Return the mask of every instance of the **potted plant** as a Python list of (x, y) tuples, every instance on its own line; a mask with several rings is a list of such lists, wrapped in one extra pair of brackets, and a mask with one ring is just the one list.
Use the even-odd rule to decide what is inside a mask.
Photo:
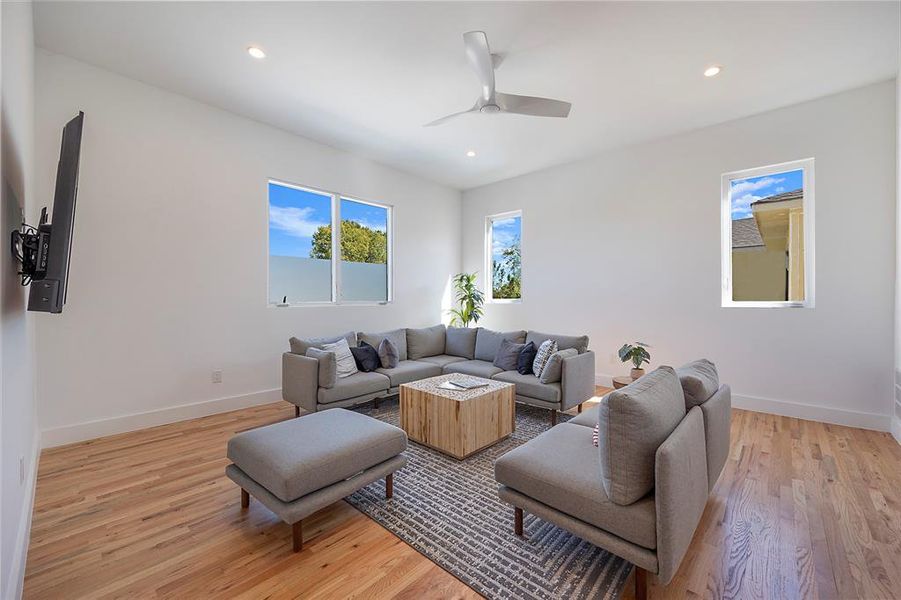
[(459, 306), (450, 310), (451, 320), (451, 326), (469, 327), (470, 323), (477, 323), (483, 314), (484, 295), (478, 288), (476, 284), (477, 271), (472, 273), (458, 273), (452, 278), (456, 301)]
[(625, 344), (619, 349), (618, 356), (623, 363), (631, 361), (633, 365), (629, 375), (635, 381), (646, 373), (641, 367), (643, 363), (649, 362), (651, 357), (647, 349), (651, 346), (641, 342), (635, 342), (632, 344)]

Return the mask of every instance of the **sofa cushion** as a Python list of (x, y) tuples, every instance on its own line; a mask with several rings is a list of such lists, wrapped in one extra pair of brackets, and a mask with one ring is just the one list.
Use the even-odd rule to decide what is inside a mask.
[(475, 347), (478, 328), (466, 328), (448, 327), (446, 330), (446, 344), (445, 353), (449, 355), (461, 357), (471, 360), (475, 358)]
[(323, 350), (335, 353), (337, 376), (339, 379), (348, 377), (358, 372), (354, 357), (346, 340), (342, 338), (336, 342), (323, 344)]
[(479, 360), (469, 360), (448, 364), (443, 369), (443, 373), (460, 373), (489, 379), (502, 371), (490, 362)]
[(613, 502), (625, 505), (633, 503), (648, 494), (655, 485), (655, 456), (657, 449), (676, 427), (686, 414), (685, 405), (682, 389), (674, 369), (670, 367), (660, 367), (624, 388), (611, 392), (600, 405), (599, 415), (600, 433), (600, 444), (599, 448), (601, 481), (608, 496)]
[(391, 387), (395, 387), (401, 384), (442, 374), (442, 366), (433, 363), (423, 361), (403, 360), (398, 363), (397, 367), (389, 369), (384, 369), (380, 368), (376, 371), (386, 376), (390, 379)]
[(240, 433), (228, 440), (227, 457), (245, 473), (283, 502), (290, 502), (317, 490), (342, 480), (400, 454), (407, 448), (407, 438), (403, 430), (367, 416), (342, 409), (332, 409)]
[(407, 351), (408, 359), (417, 360), (424, 357), (442, 354), (445, 352), (446, 342), (446, 330), (444, 324), (439, 324), (432, 327), (417, 329), (408, 328), (406, 331)]
[(337, 336), (330, 336), (310, 338), (303, 338), (291, 337), (289, 341), (291, 353), (305, 355), (308, 348), (315, 348), (322, 349), (323, 344), (336, 342), (341, 339), (346, 339), (349, 347), (357, 346), (357, 337), (355, 333), (351, 331)]
[(503, 339), (494, 358), (493, 364), (504, 371), (517, 369), (519, 355), (525, 346), (525, 343), (517, 343), (507, 339)]
[(358, 372), (351, 376), (337, 379), (334, 387), (328, 389), (320, 387), (317, 394), (318, 404), (326, 404), (350, 399), (356, 397), (388, 390), (390, 382), (386, 376), (376, 372)]
[(517, 366), (516, 368), (519, 373), (525, 375), (533, 373), (533, 364), (535, 356), (537, 352), (537, 348), (533, 342), (528, 342), (522, 348), (517, 358)]
[(588, 350), (589, 338), (587, 335), (576, 336), (555, 334), (550, 334), (533, 331), (528, 331), (526, 338), (526, 342), (533, 341), (537, 347), (544, 341), (549, 339), (557, 342), (558, 350), (574, 348), (581, 354)]
[(699, 359), (686, 364), (676, 369), (676, 373), (679, 378), (683, 391), (687, 410), (703, 403), (716, 393), (719, 388), (719, 381), (716, 366), (710, 361), (706, 359)]
[(647, 496), (627, 506), (622, 506), (610, 501), (598, 477), (599, 463), (598, 450), (592, 445), (592, 428), (564, 423), (554, 427), (528, 442), (506, 453), (495, 461), (495, 477), (498, 482), (566, 514), (648, 549), (656, 549), (656, 515), (653, 497)]
[(358, 338), (377, 348), (379, 347), (379, 343), (384, 339), (389, 339), (396, 347), (398, 351), (398, 359), (402, 361), (408, 358), (407, 354), (406, 329), (397, 329), (392, 331), (368, 333), (370, 332), (362, 332), (358, 333)]
[(504, 332), (500, 332), (480, 327), (477, 331), (475, 347), (475, 359), (489, 362), (493, 361), (501, 344), (502, 340), (507, 339), (517, 343), (525, 343), (525, 331), (520, 330)]
[(541, 383), (552, 383), (561, 381), (562, 377), (563, 365), (564, 360), (569, 357), (578, 355), (578, 351), (572, 347), (567, 349), (559, 350), (551, 355), (540, 376)]
[(365, 372), (370, 372), (380, 367), (381, 363), (377, 349), (363, 341), (361, 341), (359, 346), (350, 349), (359, 370)]
[(441, 354), (422, 358), (420, 362), (429, 362), (443, 367), (451, 363), (465, 361), (466, 359), (459, 356), (454, 356), (446, 354)]
[(335, 353), (315, 348), (310, 348), (306, 350), (305, 356), (318, 360), (318, 386), (324, 388), (333, 388), (337, 381), (337, 363)]
[(548, 402), (555, 403), (560, 402), (561, 391), (561, 387), (560, 383), (551, 383), (545, 384), (540, 382), (539, 378), (532, 374), (524, 375), (515, 370), (511, 370), (496, 374), (492, 378), (497, 380), (515, 384), (516, 388), (516, 394), (520, 396), (525, 396)]
[(598, 425), (599, 417), (600, 404), (596, 404), (586, 409), (570, 420), (566, 423), (579, 425), (593, 428)]

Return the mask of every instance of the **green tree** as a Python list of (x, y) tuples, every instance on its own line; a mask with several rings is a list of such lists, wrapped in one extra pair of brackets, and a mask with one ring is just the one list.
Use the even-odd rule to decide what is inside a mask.
[(496, 299), (521, 299), (521, 246), (518, 236), (510, 245), (502, 251), (500, 259), (494, 261), (493, 268), (492, 296)]
[[(341, 260), (354, 262), (387, 264), (387, 233), (366, 227), (355, 221), (347, 220), (341, 220)], [(324, 225), (317, 228), (312, 237), (312, 247), (310, 253), (310, 258), (325, 259), (331, 259), (332, 239), (331, 225)]]

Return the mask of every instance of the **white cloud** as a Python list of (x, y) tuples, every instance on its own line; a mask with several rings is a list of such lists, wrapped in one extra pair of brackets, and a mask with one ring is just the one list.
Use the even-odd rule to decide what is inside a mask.
[(492, 233), (492, 254), (499, 254), (504, 250), (511, 246), (512, 246), (518, 235), (512, 231), (499, 230), (495, 229)]
[(386, 224), (384, 223), (371, 222), (366, 220), (354, 219), (354, 221), (358, 223), (364, 227), (377, 231), (385, 233), (387, 230)]
[(509, 217), (511, 218), (497, 219), (492, 221), (492, 225), (497, 228), (501, 228), (513, 226), (516, 222), (517, 217)]
[(270, 226), (292, 236), (302, 238), (307, 238), (311, 237), (318, 227), (329, 224), (326, 222), (317, 222), (311, 218), (314, 212), (313, 208), (307, 207), (303, 208), (289, 207), (270, 206), (269, 215)]
[(756, 181), (744, 180), (734, 183), (731, 188), (731, 191), (733, 195), (743, 194), (749, 192), (753, 192), (785, 181), (785, 178), (768, 177), (764, 177)]
[(738, 219), (750, 217), (752, 216), (750, 205), (753, 202), (761, 199), (763, 197), (750, 194), (746, 194), (737, 198), (733, 196), (731, 209), (732, 219)]

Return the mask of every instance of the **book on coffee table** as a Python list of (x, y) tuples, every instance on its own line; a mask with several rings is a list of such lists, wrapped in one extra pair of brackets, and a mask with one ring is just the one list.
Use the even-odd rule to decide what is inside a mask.
[(441, 389), (460, 391), (461, 390), (469, 390), (488, 386), (487, 382), (471, 379), (462, 379), (460, 380), (449, 380), (442, 383), (438, 386)]

